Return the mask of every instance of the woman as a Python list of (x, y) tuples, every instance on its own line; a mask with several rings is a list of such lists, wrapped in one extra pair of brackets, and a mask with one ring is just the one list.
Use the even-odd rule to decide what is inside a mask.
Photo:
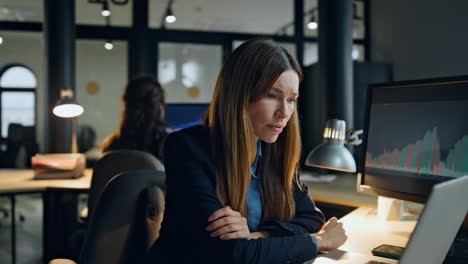
[(108, 137), (103, 145), (103, 152), (112, 150), (123, 149), (131, 149), (144, 151), (152, 154), (161, 161), (163, 161), (163, 145), (167, 135), (165, 128), (167, 124), (164, 120), (164, 91), (156, 79), (150, 75), (141, 75), (129, 81), (122, 98), (124, 108), (119, 128), (112, 135)]
[(235, 50), (225, 63), (218, 77), (212, 101), (203, 125), (181, 130), (170, 135), (165, 146), (167, 179), (166, 208), (160, 236), (153, 246), (149, 263), (300, 263), (316, 257), (319, 250), (335, 249), (347, 240), (342, 225), (334, 218), (324, 225), (324, 217), (309, 197), (305, 186), (300, 186), (297, 177), (301, 149), (296, 103), (299, 85), (302, 75), (298, 64), (286, 50), (271, 41), (255, 39), (247, 41)]

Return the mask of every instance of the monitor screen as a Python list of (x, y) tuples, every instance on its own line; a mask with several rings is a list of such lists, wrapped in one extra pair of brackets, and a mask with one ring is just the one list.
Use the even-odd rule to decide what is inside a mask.
[(195, 125), (200, 124), (206, 111), (207, 111), (209, 104), (167, 104), (165, 111), (165, 120), (169, 125), (171, 129), (180, 129), (188, 127)]
[(456, 77), (422, 80), (370, 85), (369, 90), (367, 108), (367, 116), (363, 144), (363, 157), (360, 166), (361, 170), (358, 181), (358, 191), (417, 202), (424, 202), (429, 194), (434, 184), (468, 174), (468, 76)]

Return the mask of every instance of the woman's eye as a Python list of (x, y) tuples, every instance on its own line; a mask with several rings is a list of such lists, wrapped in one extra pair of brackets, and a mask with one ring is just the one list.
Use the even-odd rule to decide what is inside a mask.
[(297, 98), (292, 98), (288, 100), (289, 102), (293, 103), (297, 102)]
[(269, 93), (265, 96), (268, 98), (274, 98), (277, 97), (273, 94)]

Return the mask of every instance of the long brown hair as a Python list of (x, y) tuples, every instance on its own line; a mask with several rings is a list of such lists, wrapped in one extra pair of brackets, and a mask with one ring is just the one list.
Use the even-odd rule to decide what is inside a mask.
[(150, 75), (140, 75), (132, 79), (127, 85), (122, 100), (124, 107), (120, 124), (117, 130), (103, 145), (103, 150), (128, 149), (133, 149), (145, 151), (151, 153), (163, 162), (163, 145), (167, 135), (165, 128), (167, 124), (164, 120), (163, 110), (165, 102), (164, 97), (164, 91), (156, 78)]
[[(246, 200), (247, 192), (250, 181), (250, 169), (255, 156), (256, 144), (253, 139), (254, 134), (247, 110), (250, 103), (257, 101), (267, 94), (279, 76), (287, 70), (294, 70), (302, 81), (302, 73), (296, 60), (283, 48), (271, 40), (259, 39), (254, 39), (245, 42), (230, 55), (223, 66), (217, 80), (212, 100), (204, 122), (210, 128), (213, 158), (217, 173), (217, 182), (216, 189), (218, 197), (223, 204), (228, 205), (245, 216), (247, 211)], [(264, 220), (276, 219), (281, 220), (291, 219), (294, 215), (295, 207), (293, 196), (293, 185), (296, 179), (301, 150), (300, 135), (297, 113), (296, 109), (275, 143), (264, 145), (259, 174), (260, 178)]]

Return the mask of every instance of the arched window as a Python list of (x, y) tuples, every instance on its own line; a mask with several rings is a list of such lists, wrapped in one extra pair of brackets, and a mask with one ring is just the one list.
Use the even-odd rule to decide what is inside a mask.
[(10, 123), (18, 123), (27, 126), (31, 126), (35, 125), (36, 115), (36, 97), (37, 79), (33, 72), (25, 66), (16, 64), (12, 64), (4, 66), (0, 71), (0, 115), (1, 137), (4, 138), (8, 137), (8, 127)]

